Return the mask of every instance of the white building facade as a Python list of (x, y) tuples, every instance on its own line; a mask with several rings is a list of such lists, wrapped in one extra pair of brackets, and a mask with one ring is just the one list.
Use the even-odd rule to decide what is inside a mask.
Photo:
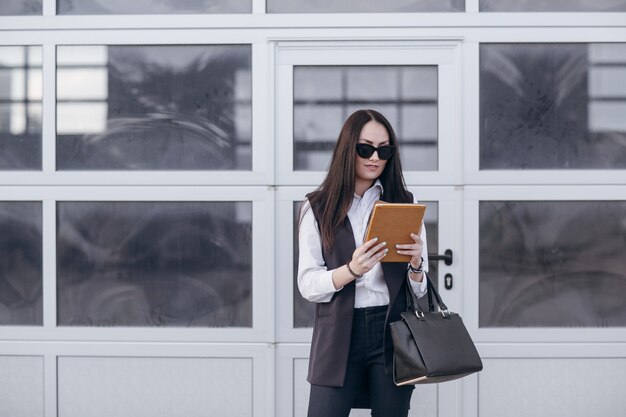
[[(294, 287), (297, 256), (295, 216), (300, 200), (322, 182), (340, 126), (353, 109), (374, 107), (389, 118), (399, 138), (406, 184), (426, 204), (430, 254), (443, 256), (430, 264), (445, 302), (462, 316), (484, 361), (484, 371), (455, 382), (416, 387), (410, 413), (411, 417), (624, 416), (626, 405), (626, 211), (626, 1), (622, 0), (392, 0), (388, 2), (299, 0), (176, 1), (28, 0), (0, 4), (0, 376), (0, 417), (201, 416), (305, 416), (309, 389), (306, 379), (313, 310)], [(369, 416), (369, 410), (354, 410), (352, 416)]]

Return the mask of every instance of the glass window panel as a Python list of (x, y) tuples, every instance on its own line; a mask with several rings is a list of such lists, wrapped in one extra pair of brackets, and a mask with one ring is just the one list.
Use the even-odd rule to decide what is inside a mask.
[(2, 46), (0, 49), (0, 67), (4, 68), (19, 67), (23, 66), (25, 62), (25, 58), (30, 56), (26, 53), (24, 49), (28, 47), (20, 46)]
[[(297, 277), (299, 253), (298, 232), (298, 222), (301, 202), (293, 202), (293, 209), (294, 222), (293, 237), (293, 285), (294, 291), (293, 295), (294, 303), (294, 328), (304, 328), (313, 327), (314, 320), (315, 304), (304, 299), (300, 293), (297, 284)], [(434, 254), (439, 253), (438, 236), (438, 202), (423, 202), (427, 207), (424, 221), (426, 226), (427, 234), (427, 242), (429, 254)], [(429, 264), (429, 274), (435, 285), (437, 285), (438, 275), (438, 261), (431, 261)]]
[(581, 11), (604, 12), (613, 12), (626, 11), (626, 0), (480, 0), (479, 4), (480, 11), (485, 12), (545, 12), (553, 11), (572, 12)]
[[(81, 136), (85, 136), (89, 134), (95, 135), (99, 135), (107, 129), (107, 107), (106, 103), (59, 103), (57, 106), (57, 137)], [(102, 164), (102, 169), (106, 169), (106, 165)]]
[[(439, 219), (438, 202), (434, 201), (420, 201), (420, 203), (426, 205), (426, 211), (424, 219), (427, 235), (427, 246), (429, 255), (435, 255), (440, 253), (438, 237), (439, 237), (439, 228), (438, 230)], [(439, 274), (438, 270), (439, 261), (429, 261), (429, 274), (432, 281), (437, 287)]]
[(42, 15), (42, 0), (2, 0), (0, 3), (0, 15)]
[(58, 324), (64, 326), (152, 326), (175, 327), (252, 327), (252, 263), (252, 204), (248, 202), (58, 202), (57, 207), (57, 272)]
[[(386, 67), (361, 66), (363, 67), (346, 67), (345, 73), (346, 85), (347, 89), (346, 94), (351, 100), (366, 101), (394, 101), (400, 98), (403, 94), (399, 91), (400, 80), (400, 76), (404, 74), (401, 68), (391, 71)], [(378, 82), (371, 82), (374, 80)]]
[(29, 101), (36, 101), (41, 102), (42, 98), (42, 70), (29, 67), (26, 71), (23, 66), (16, 68), (0, 68), (0, 100), (5, 102), (16, 101), (24, 101), (27, 97)]
[[(35, 101), (42, 102), (43, 86), (43, 73), (41, 69), (35, 69), (29, 70), (27, 75), (28, 79), (26, 83), (27, 89), (26, 93), (29, 101)], [(35, 65), (41, 65), (40, 63)]]
[(38, 46), (0, 46), (0, 170), (41, 170), (42, 76), (42, 66), (41, 62), (42, 48)]
[(158, 46), (61, 46), (57, 48), (57, 167), (62, 170), (252, 170), (251, 146), (252, 118), (251, 47), (247, 45)]
[(599, 67), (590, 72), (589, 77), (589, 96), (593, 98), (614, 98), (618, 99), (626, 96), (626, 73), (626, 65), (621, 66), (615, 66)]
[(0, 258), (0, 325), (43, 325), (42, 300), (42, 206), (40, 202), (2, 201), (0, 205)]
[(293, 284), (294, 328), (302, 328), (313, 327), (315, 314), (315, 303), (307, 301), (299, 292), (297, 281), (298, 271), (299, 247), (298, 235), (299, 215), (302, 203), (298, 201), (293, 203), (293, 217), (294, 221), (293, 234)]
[(116, 14), (179, 14), (202, 13), (250, 13), (252, 10), (252, 0), (135, 0), (131, 1), (121, 0), (57, 0), (57, 13), (61, 15), (78, 15), (93, 14), (97, 15)]
[(88, 68), (93, 67), (103, 67), (107, 65), (108, 61), (108, 46), (102, 45), (91, 45), (87, 46), (73, 45), (70, 47), (57, 47), (57, 66), (62, 65), (66, 67), (76, 66)]
[(5, 69), (3, 67), (0, 71), (0, 82), (3, 88), (0, 91), (0, 100), (6, 101), (13, 100), (24, 100), (27, 94), (27, 87), (25, 87), (25, 75), (22, 68)]
[(57, 89), (56, 91), (58, 100), (70, 100), (74, 101), (83, 100), (90, 100), (106, 102), (108, 95), (108, 73), (101, 68), (64, 68), (58, 70), (57, 81)]
[(338, 71), (336, 67), (318, 66), (299, 66), (295, 68), (293, 75), (294, 79), (294, 86), (298, 87), (293, 90), (294, 100), (325, 100), (340, 101), (342, 97), (342, 93), (347, 83), (346, 77), (347, 75), (345, 71)]
[(349, 0), (267, 0), (267, 9), (268, 13), (348, 13), (371, 12), (465, 12), (465, 0), (390, 0), (383, 2), (371, 0), (365, 0), (357, 2)]
[[(409, 67), (405, 67), (401, 69), (401, 79), (402, 86), (400, 90), (401, 97), (404, 99), (415, 99), (432, 100), (436, 102), (438, 95), (438, 72), (430, 66), (422, 66), (420, 67), (413, 66)], [(421, 84), (419, 89), (414, 86), (419, 84)]]
[[(626, 101), (620, 103), (610, 102), (592, 102), (589, 107), (590, 129), (599, 132), (612, 132), (617, 131), (622, 132), (626, 132), (626, 118), (623, 117), (626, 115)], [(607, 158), (612, 159), (613, 155), (610, 154), (610, 150), (605, 149), (603, 154), (598, 155)]]
[(479, 327), (603, 327), (626, 326), (626, 305), (623, 298), (626, 293), (626, 264), (624, 260), (624, 250), (626, 239), (626, 201), (481, 201), (480, 207), (479, 300)]
[(480, 169), (626, 169), (626, 124), (623, 117), (626, 106), (626, 51), (625, 44), (482, 44), (480, 50)]
[(626, 62), (626, 43), (594, 43), (596, 44), (591, 44), (588, 52), (591, 61), (600, 64), (617, 64)]
[[(437, 138), (438, 124), (437, 114), (438, 110), (436, 104), (419, 104), (417, 105), (407, 105), (402, 107), (401, 112), (401, 118), (402, 122), (400, 128), (403, 129), (396, 133), (405, 138), (409, 138), (423, 142), (424, 146), (437, 147), (437, 141), (433, 138)], [(403, 152), (406, 151), (406, 147), (403, 147)], [(427, 156), (432, 157), (432, 154)], [(429, 152), (423, 152), (426, 154)]]
[(432, 171), (438, 169), (438, 121), (437, 66), (295, 66), (294, 71), (294, 116), (294, 169), (305, 171), (323, 171), (328, 168), (333, 149), (344, 121), (354, 111), (364, 108), (372, 108), (379, 111), (387, 117), (394, 128), (400, 143), (403, 168), (408, 171)]

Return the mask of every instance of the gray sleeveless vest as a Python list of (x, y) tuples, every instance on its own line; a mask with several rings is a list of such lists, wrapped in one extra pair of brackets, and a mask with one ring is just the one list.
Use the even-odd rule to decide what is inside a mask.
[[(353, 281), (341, 290), (335, 293), (329, 303), (316, 303), (316, 310), (309, 362), (308, 380), (311, 384), (341, 387), (344, 382), (349, 354), (355, 296), (355, 282)], [(406, 279), (407, 263), (382, 263), (385, 282), (389, 291), (390, 302), (386, 317), (384, 343), (385, 369), (389, 374), (392, 370), (393, 347), (390, 334), (389, 323), (400, 319), (400, 313), (406, 310), (406, 300), (404, 296), (397, 296), (404, 293), (404, 288), (407, 284)], [(336, 232), (333, 248), (328, 254), (322, 249), (322, 255), (328, 270), (338, 268), (350, 260), (356, 248), (352, 228), (347, 216), (344, 223)], [(320, 223), (321, 213), (321, 204), (313, 204), (312, 209), (316, 220)]]

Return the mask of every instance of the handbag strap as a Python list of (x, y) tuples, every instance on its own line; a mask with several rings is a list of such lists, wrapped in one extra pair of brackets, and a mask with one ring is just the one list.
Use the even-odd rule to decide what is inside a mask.
[[(407, 277), (407, 286), (405, 292), (406, 302), (407, 308), (412, 311), (416, 310), (415, 306), (419, 306), (417, 299), (415, 295), (411, 289), (412, 288), (410, 282)], [(428, 291), (428, 285), (427, 288), (427, 294), (429, 310), (431, 312), (436, 311), (433, 303), (433, 298), (432, 291)]]
[[(433, 295), (441, 312), (446, 318), (446, 313), (449, 317), (449, 311), (427, 273), (424, 270), (424, 275), (427, 280), (427, 289), (429, 305), (429, 311), (431, 312), (435, 311), (435, 309), (432, 300)], [(411, 289), (410, 283), (407, 282), (406, 290), (406, 294), (407, 306), (419, 316), (423, 316), (423, 311), (417, 300), (417, 298)], [(407, 280), (411, 278), (407, 278)]]

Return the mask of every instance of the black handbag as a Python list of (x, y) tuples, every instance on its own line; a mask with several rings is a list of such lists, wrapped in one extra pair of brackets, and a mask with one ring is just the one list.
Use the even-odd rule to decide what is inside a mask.
[[(394, 348), (393, 371), (394, 383), (399, 386), (403, 385), (437, 383), (457, 379), (479, 371), (484, 367), (474, 344), (459, 315), (448, 310), (429, 277), (425, 274), (428, 286), (429, 312), (424, 312), (420, 306), (408, 282), (406, 286), (407, 310), (401, 314), (402, 319), (389, 324)], [(439, 308), (437, 312), (432, 302), (433, 294)]]

